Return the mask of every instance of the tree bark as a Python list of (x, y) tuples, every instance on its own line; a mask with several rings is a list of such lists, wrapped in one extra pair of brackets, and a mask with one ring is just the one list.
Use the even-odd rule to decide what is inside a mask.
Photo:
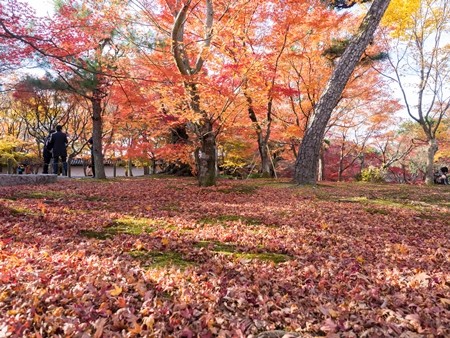
[(343, 136), (343, 138), (340, 149), (339, 163), (338, 168), (338, 182), (341, 182), (344, 169), (344, 163), (345, 145), (345, 136)]
[(268, 150), (268, 143), (270, 132), (270, 120), (267, 126), (266, 135), (264, 135), (261, 125), (259, 123), (255, 113), (252, 106), (252, 99), (246, 94), (247, 101), (249, 105), (248, 109), (248, 113), (256, 132), (258, 148), (259, 153), (261, 162), (261, 175), (264, 177), (272, 177), (272, 167), (271, 163), (270, 154)]
[(185, 87), (189, 101), (190, 108), (196, 113), (202, 116), (201, 121), (195, 124), (197, 136), (200, 144), (195, 153), (199, 186), (211, 186), (216, 184), (217, 168), (217, 160), (216, 137), (212, 124), (206, 112), (201, 109), (199, 92), (197, 89), (197, 84), (193, 77), (201, 71), (204, 63), (204, 57), (205, 53), (210, 47), (212, 37), (213, 15), (213, 0), (205, 0), (205, 13), (203, 45), (197, 56), (195, 63), (192, 67), (189, 58), (183, 39), (186, 20), (188, 14), (191, 1), (187, 1), (176, 14), (174, 24), (171, 31), (172, 51), (175, 63), (181, 75), (185, 76)]
[(207, 187), (212, 186), (216, 184), (217, 172), (217, 159), (216, 138), (211, 123), (207, 120), (200, 129), (201, 133), (200, 140), (200, 146), (196, 150), (195, 154), (197, 167), (197, 175), (199, 186)]
[(352, 40), (339, 60), (325, 89), (315, 109), (313, 120), (310, 126), (307, 130), (301, 144), (295, 166), (294, 179), (295, 183), (300, 184), (316, 184), (318, 173), (318, 166), (321, 148), (327, 124), (333, 110), (337, 104), (347, 83), (363, 52), (371, 41), (380, 21), (386, 10), (391, 0), (374, 0), (369, 10), (359, 28), (357, 33)]
[(94, 98), (91, 99), (92, 107), (93, 133), (92, 137), (93, 141), (94, 166), (95, 170), (95, 178), (102, 179), (106, 179), (103, 154), (102, 149), (102, 130), (103, 132), (102, 114), (101, 99), (97, 99), (94, 94)]
[(428, 141), (427, 158), (426, 169), (425, 184), (429, 185), (434, 184), (434, 157), (436, 153), (438, 150), (437, 140), (433, 138)]
[(253, 107), (253, 102), (252, 98), (247, 91), (247, 79), (243, 85), (244, 91), (244, 95), (246, 99), (248, 107), (248, 114), (256, 133), (258, 148), (259, 153), (261, 162), (261, 166), (260, 170), (262, 177), (273, 177), (272, 173), (276, 170), (274, 167), (272, 172), (272, 166), (268, 146), (268, 142), (270, 137), (271, 129), (271, 112), (272, 102), (270, 101), (268, 105), (266, 130), (264, 135), (263, 129), (257, 118), (255, 111)]

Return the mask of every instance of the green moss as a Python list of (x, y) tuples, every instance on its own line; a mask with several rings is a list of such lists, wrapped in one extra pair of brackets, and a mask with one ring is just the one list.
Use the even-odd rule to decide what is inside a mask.
[(183, 259), (180, 253), (171, 251), (161, 252), (141, 250), (134, 250), (129, 252), (130, 256), (139, 261), (146, 267), (151, 267), (160, 268), (170, 266), (185, 267), (190, 266), (194, 262)]
[(55, 199), (66, 198), (67, 194), (63, 192), (55, 191), (31, 191), (29, 192), (22, 192), (17, 195), (17, 197), (21, 198), (36, 199)]
[(26, 208), (18, 207), (10, 207), (8, 208), (11, 214), (16, 215), (37, 215), (37, 213), (35, 213), (31, 210)]
[(364, 210), (370, 214), (374, 215), (377, 214), (387, 215), (391, 213), (390, 212), (386, 210), (382, 209), (372, 208), (364, 208)]
[(87, 201), (93, 201), (95, 202), (104, 200), (104, 197), (100, 196), (88, 196), (84, 199)]
[(213, 241), (201, 241), (196, 243), (194, 246), (197, 247), (203, 247), (207, 248), (210, 247), (213, 251), (217, 252), (228, 253), (233, 253), (237, 250), (235, 245), (222, 243), (223, 242)]
[(220, 215), (218, 216), (210, 216), (204, 217), (199, 220), (199, 223), (204, 224), (217, 224), (229, 222), (235, 222), (239, 221), (247, 225), (259, 225), (263, 223), (258, 219), (244, 216), (236, 215)]
[(160, 210), (169, 211), (176, 211), (176, 212), (180, 211), (180, 207), (178, 203), (172, 202), (173, 203), (169, 203), (161, 207)]
[(212, 251), (223, 254), (231, 255), (236, 258), (243, 259), (256, 259), (266, 261), (271, 261), (277, 264), (290, 260), (291, 258), (290, 256), (283, 254), (267, 252), (255, 253), (239, 252), (236, 246), (232, 244), (228, 244), (214, 241), (202, 241), (195, 244), (195, 247), (203, 247), (210, 248)]
[(256, 192), (258, 188), (257, 186), (249, 185), (237, 185), (224, 189), (219, 189), (218, 191), (222, 193), (228, 194), (232, 193), (241, 194), (252, 194)]
[(147, 233), (150, 233), (154, 231), (154, 225), (165, 225), (167, 224), (159, 220), (155, 220), (144, 218), (123, 217), (115, 220), (112, 226), (104, 228), (102, 231), (82, 230), (80, 231), (80, 235), (90, 238), (93, 238), (103, 240), (110, 238), (118, 234), (139, 235)]
[(114, 236), (107, 231), (100, 231), (84, 230), (80, 230), (79, 233), (81, 236), (86, 237), (92, 239), (107, 240), (105, 239), (110, 238)]
[(275, 253), (265, 252), (263, 253), (234, 253), (235, 256), (240, 258), (247, 259), (254, 259), (266, 261), (270, 261), (276, 264), (285, 262), (291, 259), (291, 257), (287, 255)]
[(145, 233), (150, 233), (155, 230), (151, 227), (157, 223), (154, 220), (145, 218), (124, 217), (115, 220), (112, 226), (107, 228), (111, 234), (120, 234), (139, 235)]

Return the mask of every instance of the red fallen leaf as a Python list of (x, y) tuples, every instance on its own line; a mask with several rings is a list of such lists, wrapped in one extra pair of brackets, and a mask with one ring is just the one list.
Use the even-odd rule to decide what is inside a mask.
[(191, 329), (186, 327), (187, 328), (184, 328), (180, 334), (180, 337), (183, 338), (190, 338), (194, 337), (194, 334)]
[(336, 332), (337, 326), (334, 321), (330, 318), (327, 318), (324, 322), (324, 324), (319, 328), (323, 331), (328, 333), (332, 333)]
[(414, 328), (419, 331), (420, 329), (420, 318), (418, 314), (414, 313), (415, 314), (409, 314), (405, 316), (405, 319), (409, 321)]
[(93, 337), (95, 338), (99, 338), (102, 337), (103, 332), (105, 324), (106, 324), (107, 320), (106, 318), (99, 318), (93, 325), (96, 331), (95, 332)]
[[(8, 206), (30, 210), (30, 214), (13, 215), (0, 211), (0, 235), (16, 239), (0, 250), (0, 273), (11, 273), (9, 281), (3, 285), (0, 280), (0, 299), (10, 311), (6, 320), (16, 325), (46, 308), (44, 316), (34, 315), (33, 327), (45, 336), (52, 336), (53, 327), (62, 327), (66, 336), (77, 336), (90, 329), (83, 325), (89, 321), (91, 336), (95, 333), (92, 323), (98, 316), (109, 318), (102, 335), (128, 334), (136, 322), (143, 326), (141, 336), (180, 334), (183, 327), (189, 325), (194, 337), (244, 337), (279, 325), (308, 333), (318, 332), (321, 325), (328, 328), (327, 336), (334, 337), (344, 332), (361, 336), (369, 323), (376, 321), (377, 325), (366, 331), (368, 337), (390, 330), (394, 336), (449, 335), (449, 323), (445, 311), (449, 310), (448, 274), (443, 263), (447, 252), (436, 253), (437, 247), (448, 248), (448, 238), (441, 233), (448, 229), (440, 214), (436, 219), (437, 227), (424, 223), (422, 218), (413, 218), (414, 212), (399, 207), (390, 215), (364, 217), (365, 213), (356, 203), (336, 206), (333, 201), (307, 205), (309, 198), (299, 199), (281, 188), (271, 193), (263, 187), (252, 197), (227, 194), (227, 203), (219, 203), (218, 191), (199, 195), (197, 189), (178, 179), (177, 184), (187, 188), (167, 193), (167, 182), (154, 182), (147, 187), (145, 180), (114, 182), (114, 189), (80, 182), (58, 186), (58, 191), (76, 191), (78, 196), (67, 211), (54, 203), (47, 206), (46, 219), (42, 221), (35, 216), (39, 211), (36, 200), (8, 201)], [(147, 218), (161, 218), (161, 226), (156, 221), (153, 235), (120, 234), (104, 240), (93, 239), (79, 233), (80, 229), (101, 233), (113, 220), (123, 217), (117, 210), (133, 213), (133, 205), (140, 205), (139, 214)], [(139, 242), (150, 251), (161, 250), (161, 238), (169, 238), (167, 252), (175, 251), (199, 263), (182, 270), (173, 267), (143, 268), (146, 263), (120, 254), (139, 247)], [(243, 226), (243, 222), (227, 221), (226, 227), (221, 224), (197, 224), (196, 220), (209, 216), (233, 214), (245, 216), (248, 210), (275, 227), (257, 226)], [(247, 252), (285, 253), (293, 259), (283, 263), (271, 264), (255, 259), (234, 259)], [(167, 205), (169, 200), (179, 204), (183, 214), (169, 219), (158, 207)], [(213, 253), (228, 236), (232, 242), (227, 246), (234, 252), (228, 256)], [(85, 201), (85, 189), (102, 196), (102, 200)], [(407, 244), (408, 250), (390, 250), (387, 242)], [(193, 248), (192, 242), (209, 242), (209, 247)], [(333, 232), (315, 228), (323, 222), (328, 223)], [(326, 205), (330, 208), (339, 208), (339, 213), (320, 212)], [(310, 215), (287, 206), (292, 202), (302, 210), (314, 211)], [(241, 325), (244, 318), (252, 318), (252, 326)], [(420, 312), (420, 321), (406, 314)], [(127, 299), (126, 307), (117, 309), (122, 299)], [(203, 321), (205, 313), (210, 314), (211, 321)], [(169, 322), (173, 314), (176, 321), (172, 327)], [(0, 320), (0, 336), (5, 323)], [(31, 309), (29, 315), (20, 309)], [(307, 326), (298, 318), (306, 318)], [(186, 307), (192, 312), (189, 319)], [(186, 194), (194, 197), (186, 201)], [(322, 242), (314, 241), (320, 235)], [(157, 199), (147, 198), (157, 194)], [(148, 202), (152, 204), (147, 213)], [(352, 271), (356, 265), (359, 272)]]

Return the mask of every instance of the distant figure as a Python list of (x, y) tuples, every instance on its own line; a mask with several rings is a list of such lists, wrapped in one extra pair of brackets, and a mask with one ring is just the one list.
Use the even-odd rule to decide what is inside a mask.
[(20, 164), (17, 169), (17, 173), (19, 174), (23, 174), (25, 170), (25, 166), (22, 164)]
[(53, 130), (50, 130), (48, 135), (46, 136), (44, 140), (43, 157), (44, 163), (43, 170), (43, 174), (48, 174), (49, 172), (49, 167), (52, 157), (52, 152), (50, 148), (49, 150), (49, 144), (51, 139), (51, 135), (56, 131), (52, 129)]
[(89, 164), (86, 168), (86, 176), (93, 176), (92, 166), (90, 165)]
[(63, 175), (67, 177), (67, 168), (68, 170), (67, 161), (67, 147), (68, 143), (67, 134), (62, 131), (62, 126), (58, 125), (56, 128), (56, 132), (52, 134), (49, 144), (52, 151), (53, 157), (53, 173), (58, 175), (59, 161), (61, 160), (63, 168)]
[(449, 185), (448, 176), (448, 167), (442, 167), (440, 170), (440, 175), (441, 184)]

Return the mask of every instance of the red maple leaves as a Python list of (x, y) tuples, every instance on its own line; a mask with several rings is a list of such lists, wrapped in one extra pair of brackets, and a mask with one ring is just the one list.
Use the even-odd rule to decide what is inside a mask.
[(440, 195), (430, 195), (437, 187), (411, 187), (331, 184), (312, 188), (292, 188), (288, 183), (264, 181), (222, 181), (217, 187), (199, 188), (193, 179), (128, 179), (104, 182), (68, 181), (46, 186), (25, 186), (0, 189), (0, 335), (15, 337), (76, 336), (83, 334), (96, 337), (108, 336), (247, 337), (268, 330), (282, 330), (312, 335), (375, 336), (424, 335), (444, 337), (450, 333), (449, 258), (448, 190), (439, 189)]

